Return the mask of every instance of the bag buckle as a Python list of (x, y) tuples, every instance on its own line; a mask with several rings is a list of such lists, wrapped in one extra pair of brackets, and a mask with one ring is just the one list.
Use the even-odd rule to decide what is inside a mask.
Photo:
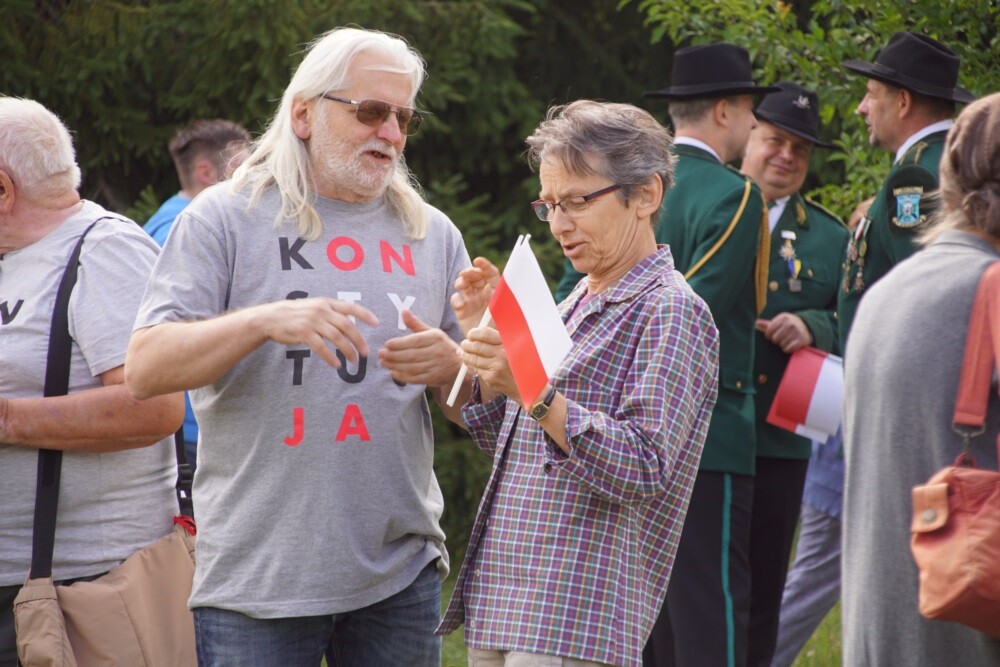
[(977, 428), (962, 426), (952, 424), (952, 430), (962, 439), (961, 452), (956, 461), (956, 465), (961, 465), (958, 461), (971, 463), (974, 466), (971, 455), (969, 453), (969, 447), (970, 439), (978, 436), (984, 433), (985, 429), (985, 425), (981, 425)]

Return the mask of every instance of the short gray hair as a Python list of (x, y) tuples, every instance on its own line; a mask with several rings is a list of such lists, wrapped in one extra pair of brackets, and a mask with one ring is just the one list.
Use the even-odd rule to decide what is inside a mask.
[[(282, 201), (277, 226), (287, 219), (296, 221), (299, 235), (310, 240), (318, 239), (323, 226), (311, 203), (311, 170), (305, 143), (296, 135), (292, 126), (292, 107), (294, 100), (316, 98), (326, 93), (341, 90), (349, 86), (348, 77), (350, 66), (360, 53), (378, 53), (388, 55), (396, 64), (391, 71), (409, 75), (414, 99), (425, 77), (425, 64), (419, 53), (399, 37), (378, 31), (344, 27), (332, 30), (317, 38), (309, 47), (306, 55), (286, 89), (278, 109), (265, 132), (254, 144), (250, 155), (233, 175), (233, 188), (252, 187), (251, 206), (256, 202), (267, 188), (276, 186)], [(388, 208), (403, 221), (405, 233), (412, 238), (423, 238), (426, 226), (426, 210), (416, 180), (400, 156), (385, 195)]]
[(0, 169), (4, 170), (21, 190), (33, 197), (47, 197), (58, 196), (79, 189), (81, 173), (76, 161), (75, 152), (69, 131), (58, 117), (42, 105), (32, 100), (12, 97), (0, 96)]
[[(598, 174), (623, 187), (616, 194), (627, 204), (629, 198), (654, 175), (660, 177), (665, 195), (673, 183), (676, 158), (671, 151), (673, 141), (670, 132), (645, 111), (629, 104), (580, 100), (570, 104), (551, 107), (545, 119), (527, 139), (529, 163), (536, 166), (547, 160), (558, 160), (571, 172), (581, 175)], [(651, 216), (654, 227), (659, 217), (659, 207)]]

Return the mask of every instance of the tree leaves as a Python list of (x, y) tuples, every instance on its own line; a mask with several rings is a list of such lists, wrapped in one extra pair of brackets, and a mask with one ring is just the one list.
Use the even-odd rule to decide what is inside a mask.
[(1000, 9), (993, 0), (956, 0), (948, 2), (881, 0), (822, 0), (764, 3), (753, 0), (717, 0), (700, 4), (696, 13), (688, 5), (670, 0), (639, 0), (637, 7), (646, 14), (652, 40), (669, 39), (674, 46), (726, 41), (747, 47), (754, 59), (756, 81), (766, 83), (789, 79), (814, 90), (820, 95), (823, 136), (832, 138), (847, 150), (843, 155), (828, 151), (815, 151), (806, 189), (828, 207), (846, 217), (857, 203), (875, 192), (887, 168), (887, 153), (869, 148), (864, 124), (854, 112), (863, 95), (865, 78), (850, 74), (840, 66), (843, 60), (854, 58), (872, 61), (893, 33), (900, 30), (923, 32), (947, 44), (963, 58), (960, 83), (980, 95), (1000, 89), (1000, 43), (997, 31)]
[(7, 0), (0, 28), (0, 92), (35, 98), (58, 113), (74, 132), (84, 179), (83, 194), (118, 210), (144, 210), (179, 187), (165, 146), (177, 127), (197, 117), (227, 117), (260, 134), (309, 41), (337, 25), (356, 24), (402, 35), (424, 55), (429, 75), (417, 103), (431, 113), (422, 131), (407, 144), (407, 159), (433, 203), (449, 214), (466, 234), (471, 253), (502, 259), (519, 233), (533, 232), (551, 279), (561, 272), (558, 252), (525, 205), (537, 195), (537, 179), (523, 159), (524, 139), (543, 118), (548, 106), (586, 97), (634, 103), (666, 120), (666, 105), (643, 98), (641, 92), (667, 85), (675, 47), (724, 40), (743, 45), (753, 53), (758, 81), (796, 80), (820, 93), (824, 137), (835, 137), (849, 152), (816, 151), (808, 186), (827, 206), (844, 215), (876, 187), (887, 163), (884, 152), (869, 149), (862, 122), (854, 115), (865, 81), (840, 68), (846, 58), (872, 59), (896, 29), (922, 30), (955, 48), (963, 57), (962, 84), (981, 95), (1000, 88), (998, 9), (991, 0), (957, 0), (950, 2), (871, 0), (809, 0), (801, 1), (715, 0), (697, 5), (664, 0), (563, 0), (307, 0), (92, 0), (87, 2)]

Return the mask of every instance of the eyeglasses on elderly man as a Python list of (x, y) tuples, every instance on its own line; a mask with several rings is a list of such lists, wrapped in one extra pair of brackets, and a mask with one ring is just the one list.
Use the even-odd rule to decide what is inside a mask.
[(422, 114), (414, 108), (396, 106), (384, 101), (371, 99), (359, 100), (352, 100), (335, 96), (330, 94), (324, 94), (320, 96), (324, 99), (355, 106), (356, 119), (363, 124), (370, 127), (378, 127), (387, 121), (390, 114), (396, 114), (400, 130), (403, 135), (410, 136), (416, 133), (422, 122)]

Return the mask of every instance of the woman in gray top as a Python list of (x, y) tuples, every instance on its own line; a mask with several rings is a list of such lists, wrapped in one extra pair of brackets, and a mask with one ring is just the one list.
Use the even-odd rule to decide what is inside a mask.
[[(969, 106), (958, 118), (947, 139), (940, 171), (943, 217), (930, 236), (927, 248), (903, 262), (870, 290), (860, 305), (845, 358), (845, 414), (846, 478), (844, 502), (843, 600), (844, 664), (874, 666), (1000, 665), (1000, 641), (959, 624), (926, 620), (918, 613), (918, 571), (909, 549), (912, 487), (925, 483), (936, 471), (954, 462), (962, 443), (951, 427), (969, 317), (978, 282), (986, 267), (1000, 259), (1000, 94), (994, 94)], [(981, 468), (996, 469), (1000, 401), (994, 391), (988, 407), (985, 433), (971, 440), (971, 453)]]

